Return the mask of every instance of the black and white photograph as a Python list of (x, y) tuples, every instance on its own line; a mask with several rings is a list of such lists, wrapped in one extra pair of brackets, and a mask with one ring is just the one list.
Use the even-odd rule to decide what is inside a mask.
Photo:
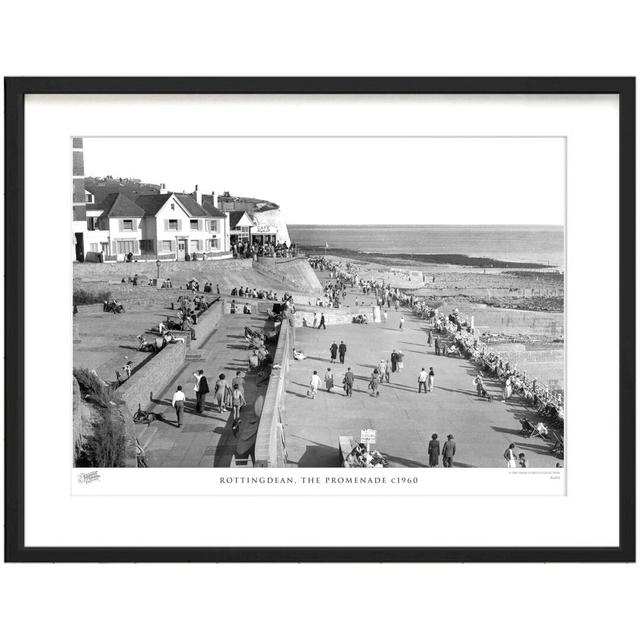
[(69, 139), (69, 256), (73, 264), (73, 421), (73, 463), (75, 467), (217, 468), (405, 468), (421, 475), (436, 469), (502, 468), (512, 470), (564, 468), (570, 422), (565, 422), (565, 245), (567, 141), (564, 136), (352, 136), (98, 137), (79, 135)]

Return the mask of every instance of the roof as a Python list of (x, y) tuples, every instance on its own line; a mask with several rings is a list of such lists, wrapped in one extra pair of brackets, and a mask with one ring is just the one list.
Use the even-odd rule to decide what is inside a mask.
[[(134, 202), (139, 195), (159, 193), (160, 188), (156, 185), (128, 180), (121, 181), (111, 178), (107, 178), (85, 177), (85, 189), (95, 196), (95, 204), (97, 209), (102, 208), (101, 204), (105, 197), (111, 193), (121, 193)], [(89, 206), (93, 206), (93, 202)]]
[[(233, 211), (229, 213), (229, 228), (232, 229), (236, 228), (238, 224), (243, 217), (243, 216), (247, 215), (247, 217), (251, 219), (251, 216), (244, 211)], [(252, 223), (253, 225), (253, 220)]]
[(190, 217), (212, 217), (201, 205), (200, 206), (192, 196), (186, 194), (182, 194), (174, 193), (175, 196), (182, 205), (186, 209), (187, 213)]
[(145, 214), (144, 210), (125, 196), (119, 193), (111, 193), (105, 197), (101, 204), (104, 210), (100, 217), (103, 218), (142, 218)]
[(168, 193), (166, 194), (154, 194), (142, 195), (137, 197), (135, 203), (144, 210), (144, 216), (155, 216), (162, 207), (171, 196), (172, 194)]
[(203, 201), (202, 207), (207, 213), (209, 217), (226, 219), (226, 215), (220, 211), (217, 207), (208, 202)]

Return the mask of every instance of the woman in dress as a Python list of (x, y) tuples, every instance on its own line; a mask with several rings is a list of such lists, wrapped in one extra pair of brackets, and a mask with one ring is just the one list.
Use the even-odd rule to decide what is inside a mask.
[(334, 385), (334, 379), (333, 374), (331, 370), (331, 368), (327, 368), (327, 370), (324, 376), (324, 379), (327, 392), (331, 393), (332, 389)]
[(511, 397), (512, 393), (512, 387), (511, 378), (507, 377), (504, 388), (503, 393), (503, 402), (505, 402)]
[(338, 350), (338, 346), (335, 341), (331, 344), (330, 349), (331, 363), (335, 363), (335, 362), (337, 358)]
[(428, 445), (429, 465), (431, 467), (437, 467), (440, 453), (440, 445), (437, 434), (433, 433)]
[(378, 388), (379, 384), (379, 372), (377, 368), (375, 368), (371, 375), (369, 386), (371, 390), (371, 396), (379, 396), (379, 392)]
[(225, 402), (227, 393), (228, 383), (225, 378), (227, 377), (222, 372), (216, 382), (214, 391), (215, 395), (215, 401), (218, 407), (218, 412), (221, 413), (226, 410)]

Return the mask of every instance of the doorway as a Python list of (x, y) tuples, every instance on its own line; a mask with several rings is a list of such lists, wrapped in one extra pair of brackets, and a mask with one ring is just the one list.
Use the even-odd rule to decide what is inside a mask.
[(177, 260), (184, 260), (187, 248), (187, 243), (186, 239), (178, 239), (177, 242)]

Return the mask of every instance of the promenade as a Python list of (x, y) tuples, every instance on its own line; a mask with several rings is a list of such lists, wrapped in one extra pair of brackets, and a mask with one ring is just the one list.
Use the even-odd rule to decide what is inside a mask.
[[(428, 467), (427, 445), (432, 433), (437, 433), (442, 446), (449, 432), (455, 436), (457, 451), (454, 467), (504, 467), (503, 451), (513, 441), (518, 453), (525, 453), (530, 467), (554, 467), (559, 460), (549, 452), (549, 444), (539, 439), (527, 439), (520, 436), (520, 418), (526, 417), (533, 423), (538, 421), (537, 414), (524, 405), (519, 398), (513, 397), (506, 404), (501, 401), (502, 388), (490, 379), (485, 380), (487, 389), (495, 399), (491, 402), (478, 398), (472, 381), (477, 371), (470, 361), (458, 356), (448, 357), (435, 355), (433, 346), (427, 347), (427, 322), (401, 310), (389, 310), (387, 323), (361, 325), (353, 324), (328, 326), (326, 330), (299, 328), (296, 332), (296, 347), (306, 353), (306, 360), (292, 362), (286, 393), (287, 452), (290, 465), (302, 467), (325, 467), (338, 465), (338, 437), (351, 434), (358, 441), (361, 429), (370, 428), (377, 430), (376, 449), (387, 455), (391, 466), (410, 467)], [(400, 350), (405, 354), (403, 370), (392, 374), (390, 384), (380, 385), (380, 397), (372, 397), (367, 387), (372, 370), (382, 359), (389, 360), (392, 349)], [(330, 394), (321, 387), (315, 400), (308, 398), (306, 392), (314, 369), (323, 380), (327, 366), (332, 368), (336, 386)], [(418, 394), (417, 376), (422, 367), (433, 367), (436, 375), (434, 393)], [(346, 342), (348, 349), (344, 365), (330, 363), (329, 348), (333, 340)], [(346, 397), (341, 385), (342, 378), (349, 365), (356, 377), (352, 398)], [(401, 315), (405, 318), (404, 330), (398, 330)]]
[[(215, 401), (213, 389), (219, 374), (224, 373), (228, 382), (234, 377), (237, 370), (246, 371), (248, 367), (248, 352), (244, 338), (244, 326), (264, 329), (266, 315), (224, 314), (215, 330), (200, 346), (205, 359), (201, 361), (187, 361), (170, 384), (159, 395), (149, 410), (161, 414), (162, 418), (151, 423), (140, 437), (148, 467), (230, 467), (237, 445), (245, 439), (250, 439), (257, 426), (257, 419), (254, 412), (254, 404), (258, 395), (266, 392), (266, 381), (258, 385), (257, 374), (250, 372), (245, 374), (245, 395), (247, 406), (242, 409), (240, 430), (236, 437), (232, 432), (232, 413), (228, 412), (220, 414), (213, 407)], [(201, 414), (195, 413), (194, 372), (202, 368), (207, 376), (211, 392), (207, 395), (205, 411)], [(171, 405), (171, 400), (177, 385), (181, 385), (187, 398), (182, 429), (177, 427), (175, 411)]]

